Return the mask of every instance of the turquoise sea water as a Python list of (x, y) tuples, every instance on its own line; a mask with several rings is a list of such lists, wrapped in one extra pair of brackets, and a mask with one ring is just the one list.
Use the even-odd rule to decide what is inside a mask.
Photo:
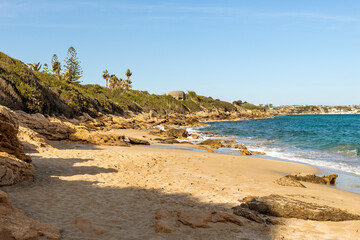
[(319, 168), (323, 174), (334, 173), (339, 174), (337, 187), (360, 194), (360, 115), (297, 115), (295, 116), (287, 116), (264, 119), (235, 121), (213, 122), (209, 122), (207, 127), (192, 129), (197, 132), (209, 131), (228, 136), (246, 144), (250, 150), (265, 152), (269, 158), (305, 163)]

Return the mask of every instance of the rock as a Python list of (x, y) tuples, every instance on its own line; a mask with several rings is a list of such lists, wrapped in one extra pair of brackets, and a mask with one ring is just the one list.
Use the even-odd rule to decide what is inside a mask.
[(251, 151), (251, 155), (259, 156), (264, 155), (266, 155), (266, 153), (257, 151)]
[(98, 145), (117, 146), (130, 146), (130, 141), (123, 135), (121, 135), (109, 132), (92, 132), (92, 133), (86, 130), (82, 129), (78, 129), (75, 133), (70, 136), (70, 140), (75, 141), (81, 141), (87, 143)]
[(212, 139), (208, 139), (204, 141), (198, 144), (201, 145), (206, 145), (210, 147), (210, 148), (217, 149), (222, 147), (223, 145), (222, 146), (222, 141), (220, 140)]
[(31, 150), (35, 148), (35, 150), (39, 147), (45, 147), (52, 148), (52, 147), (49, 141), (43, 136), (29, 128), (28, 128), (21, 126), (19, 127), (19, 131), (17, 135), (18, 139), (23, 143), (25, 149), (27, 150)]
[(286, 186), (299, 187), (306, 188), (303, 184), (296, 180), (292, 178), (286, 177), (282, 177), (280, 178), (276, 180), (275, 179), (275, 183), (280, 184), (278, 185)]
[(188, 137), (189, 135), (189, 134), (185, 129), (173, 128), (166, 131), (166, 135), (169, 137), (178, 138), (183, 139)]
[(215, 223), (219, 222), (223, 222), (225, 223), (230, 222), (240, 226), (241, 226), (245, 225), (240, 221), (240, 219), (235, 216), (235, 215), (224, 212), (218, 211), (214, 211), (216, 212), (212, 212), (211, 218), (211, 222)]
[(169, 233), (173, 231), (174, 231), (175, 228), (179, 226), (179, 224), (177, 220), (177, 217), (175, 212), (171, 212), (167, 210), (157, 210), (155, 213), (155, 231), (158, 232)]
[(232, 214), (226, 213), (227, 212), (217, 211), (211, 212), (207, 210), (193, 209), (187, 209), (183, 210), (177, 211), (178, 221), (180, 221), (182, 224), (187, 225), (193, 228), (211, 228), (211, 227), (208, 223), (210, 222), (215, 223), (219, 222), (228, 223), (233, 223), (237, 225), (242, 226), (243, 224), (238, 217)]
[(194, 139), (199, 139), (199, 136), (196, 134), (190, 134), (190, 138), (191, 137)]
[(313, 174), (300, 173), (296, 173), (296, 174), (287, 175), (286, 177), (300, 181), (308, 182), (322, 184), (330, 184), (335, 185), (336, 183), (336, 178), (339, 176), (336, 174), (331, 174), (327, 176), (325, 176), (319, 177)]
[(236, 142), (238, 141), (232, 140), (221, 140), (222, 147), (230, 148), (241, 149), (247, 149), (244, 144), (240, 143)]
[(258, 223), (264, 223), (265, 221), (260, 215), (255, 212), (249, 209), (239, 206), (233, 208), (233, 213), (236, 215), (249, 219), (249, 220), (254, 221)]
[(24, 153), (23, 146), (19, 140), (17, 136), (19, 127), (19, 124), (15, 113), (9, 109), (5, 107), (0, 105), (0, 152), (5, 152), (10, 154), (21, 160), (26, 161), (31, 161), (30, 158), (26, 157)]
[(74, 133), (75, 131), (76, 130), (60, 122), (52, 122), (41, 114), (40, 113), (32, 114), (28, 114), (24, 112), (20, 111), (16, 111), (17, 115), (17, 118), (20, 123), (21, 126), (29, 128), (42, 135), (48, 139), (49, 140), (62, 140), (69, 139), (70, 135)]
[(185, 225), (187, 225), (193, 228), (210, 228), (209, 224), (207, 223), (211, 221), (211, 213), (210, 211), (206, 211), (195, 209), (186, 209), (188, 210), (183, 210), (178, 212), (177, 217), (178, 215), (178, 220)]
[(169, 144), (180, 143), (174, 138), (156, 138), (153, 140), (155, 140), (161, 143), (165, 144)]
[(11, 185), (19, 182), (26, 181), (33, 181), (34, 179), (33, 172), (34, 174), (34, 169), (32, 164), (26, 162), (19, 159), (14, 156), (4, 152), (0, 152), (0, 186)]
[(8, 200), (7, 194), (0, 190), (0, 239), (5, 240), (44, 240), (57, 240), (61, 238), (59, 231), (51, 225), (42, 223), (36, 220), (30, 218), (24, 214), (24, 212), (14, 207)]
[(240, 149), (240, 154), (243, 155), (252, 155), (252, 154), (249, 150), (243, 149), (241, 151)]
[(130, 143), (130, 144), (137, 145), (150, 145), (150, 143), (148, 141), (135, 138), (131, 137), (127, 137), (127, 138)]
[(89, 233), (95, 236), (98, 236), (103, 234), (106, 231), (100, 228), (89, 219), (81, 216), (77, 216), (79, 217), (76, 217), (75, 222), (76, 227), (82, 232), (85, 233)]
[(317, 205), (319, 204), (305, 202), (295, 199), (273, 194), (268, 196), (262, 197), (252, 197), (252, 200), (248, 199), (245, 199), (244, 203), (239, 206), (244, 207), (257, 212), (261, 214), (278, 217), (291, 218), (295, 218), (307, 220), (324, 221), (341, 221), (356, 220), (360, 220), (360, 215), (354, 214), (341, 209), (327, 206)]
[(198, 150), (204, 150), (212, 153), (216, 151), (214, 151), (204, 146), (198, 146)]

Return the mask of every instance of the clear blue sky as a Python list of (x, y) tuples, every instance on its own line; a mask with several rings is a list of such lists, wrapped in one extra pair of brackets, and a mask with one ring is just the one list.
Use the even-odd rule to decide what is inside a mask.
[(213, 0), (165, 0), (71, 1), (66, 0), (38, 1), (0, 0), (0, 51), (26, 62), (50, 63), (52, 54), (56, 53), (62, 61), (66, 57), (67, 48), (72, 45), (76, 48), (84, 70), (83, 83), (104, 84), (101, 74), (104, 69), (121, 76), (128, 67), (133, 71), (133, 89), (146, 90), (152, 93), (162, 94), (172, 90), (194, 90), (199, 94), (229, 101), (240, 99), (255, 103), (292, 104), (360, 104), (360, 1), (356, 0)]

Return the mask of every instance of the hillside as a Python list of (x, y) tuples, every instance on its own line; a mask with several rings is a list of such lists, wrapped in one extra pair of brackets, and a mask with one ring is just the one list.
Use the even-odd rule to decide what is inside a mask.
[[(22, 110), (29, 113), (41, 113), (51, 115), (63, 115), (67, 117), (71, 117), (87, 113), (95, 117), (98, 112), (116, 114), (121, 114), (125, 111), (130, 111), (136, 113), (143, 113), (151, 110), (160, 114), (177, 113), (182, 114), (199, 112), (201, 111), (236, 112), (241, 108), (243, 111), (246, 104), (243, 108), (233, 104), (209, 97), (200, 96), (193, 92), (188, 92), (186, 101), (179, 101), (170, 96), (150, 94), (145, 91), (114, 89), (106, 88), (99, 85), (84, 85), (74, 82), (58, 79), (55, 75), (47, 73), (33, 71), (25, 64), (19, 60), (14, 59), (0, 52), (0, 104), (4, 105), (16, 110)], [(248, 105), (249, 108), (258, 109), (259, 108), (253, 105)]]

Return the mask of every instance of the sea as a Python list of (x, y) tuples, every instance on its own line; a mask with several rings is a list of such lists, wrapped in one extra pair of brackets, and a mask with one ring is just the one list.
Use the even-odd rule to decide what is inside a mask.
[[(192, 139), (195, 143), (208, 139), (233, 139), (246, 145), (249, 150), (264, 152), (267, 154), (261, 157), (279, 160), (302, 163), (317, 167), (320, 171), (318, 175), (334, 173), (339, 175), (337, 180), (338, 184), (334, 187), (360, 194), (360, 115), (293, 115), (289, 116), (282, 116), (264, 119), (241, 120), (235, 121), (228, 121), (206, 122), (207, 126), (201, 127), (194, 127), (186, 129), (191, 133), (199, 134), (200, 139)], [(228, 153), (230, 149), (219, 149), (224, 153)], [(220, 137), (207, 132), (212, 132), (223, 136)]]

